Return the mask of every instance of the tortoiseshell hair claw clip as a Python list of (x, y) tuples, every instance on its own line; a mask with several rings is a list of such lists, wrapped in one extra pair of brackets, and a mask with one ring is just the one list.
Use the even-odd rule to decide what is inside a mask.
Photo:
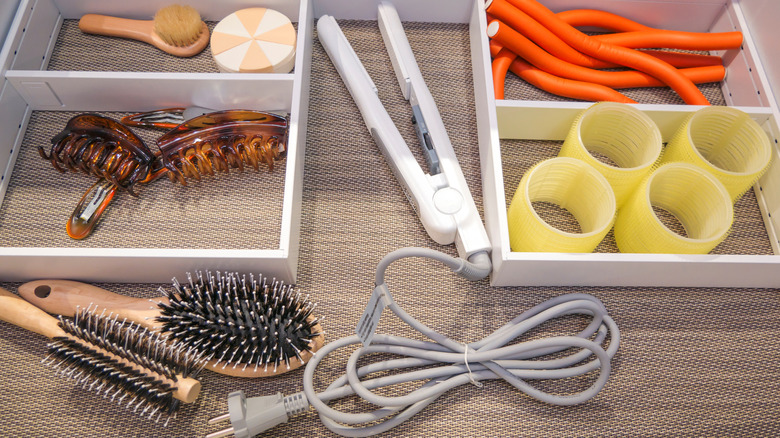
[(70, 119), (64, 130), (51, 139), (52, 146), (47, 154), (43, 146), (38, 147), (39, 154), (61, 172), (69, 171), (82, 173), (100, 178), (84, 195), (77, 206), (66, 226), (67, 234), (74, 239), (81, 239), (90, 234), (118, 189), (127, 191), (136, 197), (135, 186), (140, 183), (146, 182), (156, 163), (157, 158), (137, 135), (115, 120), (96, 114), (81, 114)]
[(288, 128), (287, 119), (273, 114), (253, 111), (231, 110), (211, 113), (196, 117), (185, 122), (158, 138), (157, 144), (162, 155), (162, 162), (172, 180), (186, 185), (186, 178), (200, 179), (203, 174), (213, 175), (215, 171), (227, 172), (231, 167), (243, 170), (245, 163), (257, 170), (260, 163), (264, 163), (273, 171), (274, 161), (285, 157)]
[(38, 148), (40, 155), (51, 162), (56, 169), (64, 173), (67, 169), (100, 178), (82, 197), (66, 225), (67, 234), (76, 240), (89, 236), (118, 190), (125, 190), (136, 197), (136, 184), (147, 184), (167, 173), (171, 180), (186, 184), (186, 178), (200, 179), (202, 174), (212, 174), (216, 171), (226, 172), (231, 168), (243, 169), (245, 164), (258, 169), (263, 162), (273, 171), (274, 161), (285, 157), (288, 132), (288, 120), (285, 116), (250, 110), (231, 110), (212, 112), (177, 123), (188, 112), (180, 107), (126, 116), (123, 120), (132, 125), (172, 129), (157, 139), (159, 153), (152, 153), (140, 138), (126, 126), (112, 119), (95, 114), (82, 114), (72, 118), (64, 130), (54, 137), (48, 155), (42, 146)]

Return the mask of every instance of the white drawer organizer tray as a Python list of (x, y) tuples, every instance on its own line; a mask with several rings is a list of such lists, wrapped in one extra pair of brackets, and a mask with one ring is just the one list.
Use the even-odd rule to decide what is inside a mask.
[[(577, 114), (591, 104), (582, 102), (555, 102), (494, 100), (490, 61), (485, 31), (485, 18), (481, 10), (482, 0), (479, 4), (472, 15), (471, 30), (486, 223), (493, 247), (494, 270), (492, 277), (492, 285), (678, 286), (780, 287), (780, 257), (776, 255), (699, 255), (602, 253), (594, 254), (532, 253), (511, 252), (508, 235), (506, 193), (516, 188), (504, 186), (500, 146), (500, 139), (563, 140)], [(654, 27), (677, 30), (708, 32), (742, 31), (745, 37), (742, 49), (717, 54), (723, 57), (728, 72), (721, 88), (727, 104), (745, 111), (766, 130), (775, 147), (772, 166), (754, 189), (774, 254), (779, 254), (778, 231), (780, 224), (780, 168), (777, 147), (778, 130), (776, 105), (744, 19), (739, 1), (693, 0), (678, 2), (599, 0), (542, 0), (543, 4), (555, 12), (571, 9), (594, 8), (613, 12)], [(636, 107), (649, 115), (659, 126), (663, 139), (667, 141), (686, 116), (701, 107), (678, 105), (640, 105)]]
[(218, 21), (238, 9), (249, 7), (266, 7), (278, 10), (299, 24), (294, 73), (283, 74), (157, 73), (50, 71), (45, 70), (64, 19), (79, 19), (84, 13), (97, 13), (149, 20), (161, 5), (155, 0), (118, 1), (22, 0), (0, 57), (2, 85), (0, 93), (0, 143), (0, 198), (4, 197), (32, 111), (139, 111), (178, 106), (198, 106), (217, 109), (247, 108), (256, 109), (272, 108), (289, 112), (290, 124), (280, 235), (278, 247), (243, 250), (215, 249), (76, 248), (10, 247), (0, 244), (0, 277), (5, 281), (20, 281), (42, 277), (67, 278), (101, 282), (166, 282), (177, 273), (203, 268), (257, 272), (289, 282), (295, 282), (298, 257), (303, 166), (313, 32), (311, 2), (291, 0), (231, 1), (194, 0), (185, 2), (196, 8), (206, 21)]

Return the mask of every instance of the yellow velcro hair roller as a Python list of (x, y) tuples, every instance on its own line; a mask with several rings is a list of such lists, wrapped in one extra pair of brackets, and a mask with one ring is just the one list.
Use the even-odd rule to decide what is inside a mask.
[[(651, 171), (653, 166), (658, 160), (662, 151), (662, 137), (656, 124), (645, 114), (630, 105), (612, 102), (602, 102), (590, 106), (577, 117), (568, 134), (558, 155), (582, 160), (596, 169), (608, 180), (614, 191), (618, 209), (639, 184)], [(603, 156), (609, 159), (614, 165), (602, 161), (596, 156)]]
[[(614, 194), (607, 180), (593, 168), (582, 161), (571, 158), (559, 157), (546, 160), (537, 164), (524, 174), (508, 209), (510, 245), (513, 251), (541, 252), (592, 252), (611, 228), (615, 217), (616, 207)], [(550, 225), (539, 216), (532, 205), (533, 202), (546, 202), (555, 204), (569, 211), (580, 224), (581, 233), (565, 232)]]
[[(677, 162), (660, 166), (649, 177), (644, 180), (620, 210), (615, 221), (614, 234), (617, 246), (621, 252), (634, 253), (705, 254), (709, 252), (725, 239), (733, 222), (733, 206), (726, 188), (713, 175), (702, 169), (689, 163)], [(653, 206), (662, 209), (672, 214), (681, 224), (687, 236), (680, 235), (663, 224), (653, 210)]]
[(771, 144), (767, 135), (760, 126), (745, 113), (737, 109), (729, 107), (712, 106), (703, 108), (693, 113), (679, 129), (670, 141), (662, 158), (663, 163), (678, 161), (688, 162), (705, 169), (721, 181), (728, 191), (733, 202), (737, 201), (760, 177), (768, 167), (772, 154)]

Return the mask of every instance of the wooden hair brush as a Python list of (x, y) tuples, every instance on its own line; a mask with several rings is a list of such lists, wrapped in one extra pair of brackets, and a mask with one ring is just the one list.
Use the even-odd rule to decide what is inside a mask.
[(0, 288), (0, 319), (52, 339), (49, 345), (49, 356), (43, 362), (58, 370), (61, 376), (75, 380), (82, 386), (120, 403), (126, 402), (127, 407), (156, 421), (174, 416), (181, 402), (189, 403), (195, 401), (202, 386), (195, 378), (205, 361), (191, 349), (178, 345), (161, 343), (160, 336), (134, 324), (111, 317), (94, 314), (85, 309), (75, 314), (75, 319), (67, 320), (62, 318), (58, 320), (7, 290)]
[(79, 20), (79, 27), (82, 32), (107, 36), (129, 38), (148, 43), (172, 55), (182, 57), (191, 57), (201, 52), (208, 44), (210, 38), (208, 26), (202, 21), (199, 12), (190, 6), (172, 5), (159, 9), (152, 20), (135, 20), (96, 14), (86, 14)]
[(314, 306), (307, 298), (293, 291), (292, 286), (278, 281), (268, 281), (263, 277), (245, 276), (233, 273), (214, 274), (197, 272), (195, 278), (188, 274), (189, 282), (182, 285), (174, 278), (172, 291), (160, 288), (161, 297), (150, 299), (124, 296), (85, 283), (63, 280), (41, 280), (25, 283), (19, 287), (20, 296), (41, 309), (53, 314), (72, 315), (80, 308), (92, 308), (105, 309), (153, 330), (158, 331), (173, 340), (195, 349), (210, 360), (205, 368), (218, 373), (239, 377), (261, 377), (283, 373), (300, 367), (323, 345), (324, 336), (318, 321), (312, 314)]

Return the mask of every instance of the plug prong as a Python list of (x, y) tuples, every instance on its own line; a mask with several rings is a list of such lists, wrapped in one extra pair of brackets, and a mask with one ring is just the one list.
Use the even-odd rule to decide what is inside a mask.
[(213, 424), (221, 422), (230, 419), (230, 413), (226, 413), (213, 418), (212, 418), (208, 420), (208, 424)]
[(204, 438), (222, 438), (233, 434), (235, 430), (231, 427), (223, 430), (206, 435), (206, 437)]

